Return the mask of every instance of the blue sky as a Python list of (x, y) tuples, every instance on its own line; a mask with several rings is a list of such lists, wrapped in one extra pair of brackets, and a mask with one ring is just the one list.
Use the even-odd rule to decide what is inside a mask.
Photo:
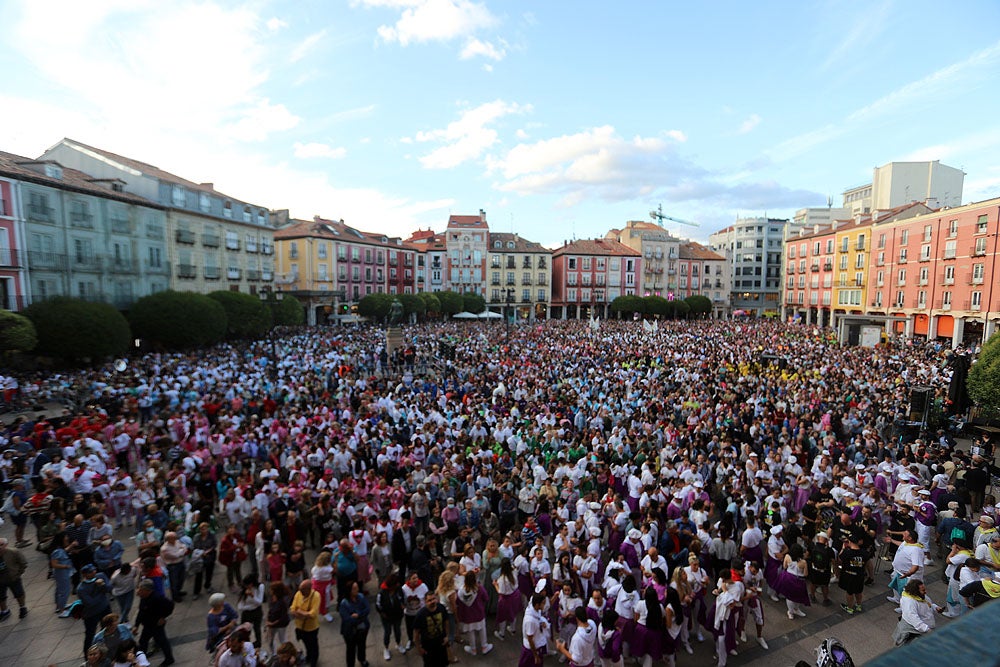
[(816, 206), (871, 177), (871, 167), (894, 160), (935, 159), (967, 171), (964, 202), (1000, 195), (1000, 35), (1000, 2), (679, 2), (392, 0), (210, 2), (138, 0), (45, 1), (9, 0), (0, 4), (0, 24), (6, 26), (0, 56), (6, 75), (0, 90), (0, 149), (34, 157), (65, 135), (152, 163), (195, 181), (212, 181), (222, 192), (303, 217), (341, 218), (359, 228), (406, 236), (417, 227), (442, 230), (448, 215), (485, 211), (492, 226), (555, 247), (565, 239), (598, 236), (661, 205), (669, 216), (701, 222), (701, 228), (667, 226), (701, 240), (742, 214), (790, 215), (797, 207)]

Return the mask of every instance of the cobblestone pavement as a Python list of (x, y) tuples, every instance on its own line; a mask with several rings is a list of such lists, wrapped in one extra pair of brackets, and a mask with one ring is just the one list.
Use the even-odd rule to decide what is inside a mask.
[[(876, 585), (867, 588), (863, 614), (851, 616), (841, 610), (842, 592), (833, 585), (833, 606), (814, 605), (806, 610), (807, 616), (789, 622), (783, 605), (765, 599), (765, 637), (771, 649), (765, 651), (754, 642), (752, 631), (748, 643), (740, 644), (738, 656), (729, 658), (729, 665), (793, 666), (798, 660), (814, 661), (814, 648), (826, 637), (835, 636), (844, 642), (857, 664), (862, 664), (891, 648), (890, 636), (897, 620), (893, 605), (886, 601), (888, 575), (880, 571)], [(45, 556), (30, 546), (23, 550), (29, 564), (24, 580), (30, 614), (20, 621), (15, 613), (0, 625), (0, 664), (21, 667), (76, 667), (82, 663), (83, 622), (59, 618), (54, 614), (53, 582), (47, 578)], [(204, 666), (209, 664), (209, 655), (205, 650), (207, 599), (192, 600), (190, 595), (178, 605), (167, 626), (178, 665)], [(373, 613), (373, 626), (368, 638), (368, 659), (371, 665), (422, 666), (421, 658), (413, 653), (400, 655), (393, 644), (392, 660), (388, 664), (382, 658), (381, 623)], [(339, 632), (339, 619), (323, 624), (320, 633), (321, 665), (336, 666), (345, 665), (344, 644)], [(508, 637), (505, 641), (494, 640), (495, 650), (485, 657), (474, 657), (458, 651), (462, 664), (516, 664), (520, 651), (520, 639)], [(676, 661), (680, 667), (715, 665), (711, 641), (700, 643), (694, 641), (694, 655), (680, 654)], [(940, 579), (941, 562), (937, 561), (928, 569), (929, 591), (935, 602), (943, 602), (945, 589)], [(134, 557), (136, 551), (129, 531), (117, 535), (127, 546), (127, 556)], [(0, 529), (0, 535), (13, 539), (13, 526), (9, 522)], [(217, 569), (215, 583), (220, 584), (225, 574)], [(546, 662), (554, 667), (558, 662), (551, 655)], [(150, 658), (153, 665), (160, 664), (160, 655)], [(939, 616), (939, 624), (948, 621)]]

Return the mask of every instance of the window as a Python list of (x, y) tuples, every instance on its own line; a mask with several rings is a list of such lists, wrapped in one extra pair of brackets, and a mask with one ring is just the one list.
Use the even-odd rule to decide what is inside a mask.
[(957, 242), (953, 240), (950, 240), (945, 243), (944, 255), (944, 259), (952, 259), (956, 257), (957, 247)]
[(950, 265), (945, 267), (944, 276), (944, 284), (949, 285), (954, 284), (954, 273), (955, 269), (954, 265)]
[(590, 271), (592, 263), (590, 257), (584, 257), (582, 260), (582, 270), (586, 271)]
[(859, 253), (856, 257), (855, 268), (859, 269), (864, 268), (865, 255)]
[(162, 249), (157, 247), (150, 247), (148, 250), (148, 266), (151, 268), (162, 268)]
[(919, 284), (924, 285), (928, 284), (929, 269), (926, 267), (921, 267), (919, 274)]
[(976, 232), (978, 234), (987, 233), (987, 228), (988, 222), (987, 215), (984, 214), (977, 217)]
[(856, 250), (861, 251), (865, 249), (865, 234), (860, 234), (857, 238), (856, 246)]
[(842, 255), (840, 259), (840, 270), (843, 271), (847, 269), (848, 267), (848, 259), (847, 255)]
[(185, 192), (183, 187), (175, 184), (172, 188), (172, 194), (171, 199), (174, 206), (181, 207), (185, 205), (186, 199)]
[(328, 244), (325, 242), (319, 242), (317, 245), (317, 255), (319, 259), (326, 259), (328, 255)]
[(840, 251), (843, 252), (847, 252), (849, 247), (849, 238), (845, 236), (845, 237), (842, 238)]
[(898, 285), (904, 285), (906, 280), (906, 269), (904, 268), (898, 269), (897, 280)]
[(628, 273), (634, 272), (635, 268), (635, 259), (627, 259), (625, 262), (625, 271)]
[(883, 233), (879, 236), (878, 244), (878, 248), (880, 249), (884, 249), (886, 244), (886, 235), (887, 234)]
[(900, 248), (899, 261), (901, 263), (906, 263), (907, 261), (907, 254), (908, 256), (907, 248)]
[(814, 255), (818, 255), (820, 253), (820, 249), (821, 245), (819, 241), (815, 241), (813, 245), (813, 253)]
[(577, 301), (577, 290), (574, 288), (568, 288), (567, 291), (567, 301), (573, 302)]
[(77, 264), (90, 264), (92, 261), (93, 253), (92, 242), (88, 239), (74, 239), (74, 259)]
[(973, 265), (972, 278), (972, 284), (982, 284), (984, 280), (984, 263), (978, 263)]
[(70, 224), (75, 227), (86, 228), (93, 228), (92, 216), (89, 212), (89, 207), (87, 202), (78, 200), (73, 200), (70, 204)]
[(577, 261), (575, 257), (571, 257), (567, 259), (567, 266), (569, 270), (576, 270), (577, 268)]
[(790, 245), (788, 251), (788, 257), (792, 259), (796, 258), (796, 248), (794, 245)]
[(211, 201), (209, 195), (205, 193), (199, 193), (199, 207), (200, 211), (205, 212), (209, 212), (211, 205)]
[(223, 216), (228, 219), (232, 219), (232, 203), (229, 201), (225, 201), (223, 209)]
[(926, 244), (921, 247), (921, 253), (920, 257), (921, 261), (926, 261), (930, 260), (931, 252), (931, 245)]
[(971, 295), (971, 305), (973, 309), (977, 310), (981, 307), (982, 297), (982, 291), (973, 291)]
[(944, 291), (942, 295), (942, 303), (946, 306), (950, 306), (952, 302), (952, 292), (948, 291)]
[(954, 219), (949, 221), (949, 237), (957, 236), (958, 228), (958, 219)]
[(979, 256), (986, 254), (986, 237), (978, 238), (976, 240), (974, 251), (974, 255)]
[(918, 293), (917, 303), (917, 307), (921, 308), (926, 307), (926, 291), (920, 290)]
[(252, 222), (252, 213), (250, 207), (244, 205), (243, 212), (243, 222)]
[(924, 226), (923, 241), (926, 242), (930, 242), (932, 239), (932, 229), (933, 231), (932, 225), (928, 224)]
[(909, 230), (905, 229), (901, 231), (900, 238), (900, 245), (904, 245), (908, 243), (908, 231)]

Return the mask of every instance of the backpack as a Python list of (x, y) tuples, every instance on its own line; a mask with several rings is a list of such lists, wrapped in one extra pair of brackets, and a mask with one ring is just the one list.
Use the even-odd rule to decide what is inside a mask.
[(817, 659), (816, 663), (817, 667), (854, 667), (854, 663), (849, 653), (840, 641), (841, 640), (831, 637), (824, 640), (822, 644), (816, 649)]

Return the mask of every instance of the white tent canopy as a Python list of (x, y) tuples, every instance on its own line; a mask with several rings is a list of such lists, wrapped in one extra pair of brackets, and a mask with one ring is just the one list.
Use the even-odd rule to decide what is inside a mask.
[(478, 319), (477, 315), (470, 312), (465, 311), (454, 314), (453, 317), (455, 319)]
[(477, 317), (480, 319), (502, 319), (503, 315), (499, 313), (487, 310), (480, 313)]

